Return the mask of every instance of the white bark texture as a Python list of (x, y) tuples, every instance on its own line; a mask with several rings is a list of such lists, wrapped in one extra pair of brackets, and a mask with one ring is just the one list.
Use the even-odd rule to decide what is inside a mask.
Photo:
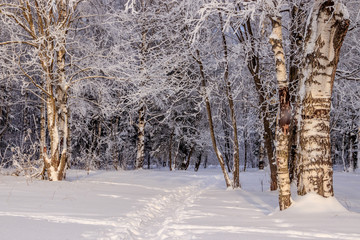
[(289, 177), (288, 163), (289, 151), (288, 147), (289, 137), (289, 128), (291, 116), (291, 112), (287, 77), (284, 51), (282, 43), (282, 35), (281, 16), (276, 16), (272, 18), (272, 25), (273, 29), (269, 39), (275, 56), (276, 68), (276, 74), (279, 92), (279, 106), (278, 117), (276, 125), (276, 152), (277, 174), (279, 193), (279, 205), (281, 211), (287, 208), (291, 205), (290, 178)]
[[(67, 88), (65, 71), (66, 33), (68, 29), (72, 13), (64, 0), (60, 0), (56, 1), (57, 13), (51, 11), (47, 14), (41, 11), (39, 7), (33, 6), (34, 11), (34, 15), (30, 15), (26, 18), (31, 29), (31, 36), (34, 38), (40, 38), (44, 41), (38, 46), (38, 53), (44, 76), (43, 86), (35, 85), (42, 90), (45, 101), (47, 126), (48, 130), (50, 149), (47, 151), (45, 140), (45, 129), (41, 129), (41, 147), (42, 155), (46, 172), (50, 181), (58, 181), (63, 179), (65, 174), (65, 168), (68, 155), (69, 136), (68, 115)], [(60, 37), (55, 39), (50, 30), (56, 28)], [(35, 23), (36, 15), (37, 15), (39, 27), (38, 32), (35, 29)], [(45, 117), (41, 115), (41, 122), (42, 128), (45, 121)], [(49, 22), (44, 22), (41, 17), (48, 18)], [(30, 9), (30, 4), (26, 6)]]
[(300, 125), (299, 167), (298, 186), (298, 194), (303, 195), (310, 192), (315, 192), (322, 196), (327, 197), (333, 196), (333, 174), (330, 146), (330, 116), (331, 96), (340, 49), (347, 31), (349, 24), (348, 15), (344, 5), (337, 1), (321, 0), (316, 0), (307, 22), (305, 39), (303, 67), (300, 85), (301, 120)]

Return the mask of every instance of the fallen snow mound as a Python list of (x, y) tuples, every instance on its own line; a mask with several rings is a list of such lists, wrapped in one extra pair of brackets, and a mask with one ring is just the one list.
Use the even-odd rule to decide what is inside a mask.
[(336, 198), (334, 197), (325, 198), (315, 193), (309, 193), (304, 196), (300, 196), (294, 201), (293, 202), (291, 206), (286, 212), (289, 212), (299, 214), (309, 214), (316, 213), (314, 214), (323, 213), (348, 213), (348, 211), (344, 206), (340, 204)]

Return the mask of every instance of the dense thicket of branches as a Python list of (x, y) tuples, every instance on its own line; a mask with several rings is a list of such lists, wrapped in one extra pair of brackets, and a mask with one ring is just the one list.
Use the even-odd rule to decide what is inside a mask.
[[(289, 159), (290, 179), (297, 179), (299, 164), (296, 157), (298, 128), (294, 117), (301, 102), (297, 96), (299, 82), (303, 73), (303, 47), (309, 47), (306, 41), (308, 18), (318, 3), (333, 12), (334, 2), (326, 0), (306, 1), (294, 0), (270, 1), (144, 0), (124, 0), (120, 1), (102, 0), (0, 0), (0, 9), (0, 163), (2, 168), (16, 169), (16, 174), (40, 175), (55, 180), (63, 178), (60, 172), (64, 159), (69, 167), (88, 169), (128, 169), (167, 166), (171, 169), (186, 169), (193, 164), (198, 171), (200, 165), (221, 163), (227, 186), (239, 187), (238, 170), (265, 164), (271, 169), (271, 189), (277, 189), (275, 159), (279, 159), (280, 153), (274, 149), (279, 146), (279, 136), (275, 137), (276, 127), (286, 135), (287, 155), (282, 157)], [(360, 60), (360, 21), (358, 1), (343, 1), (349, 12), (350, 25), (341, 52), (334, 82), (330, 123), (332, 163), (343, 165), (344, 169), (352, 171), (358, 166), (360, 136), (359, 92), (360, 70), (358, 64)], [(278, 70), (280, 62), (274, 60), (280, 50), (275, 26), (282, 30), (281, 46), (284, 51), (284, 70)], [(277, 117), (279, 94), (287, 99), (281, 107), (289, 107)], [(282, 71), (285, 82), (277, 86), (278, 78), (277, 71)], [(228, 172), (235, 176), (231, 181)], [(345, 7), (339, 13), (346, 12)]]

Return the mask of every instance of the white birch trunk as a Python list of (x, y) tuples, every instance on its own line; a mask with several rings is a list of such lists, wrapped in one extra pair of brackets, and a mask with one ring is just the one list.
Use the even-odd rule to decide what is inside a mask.
[(59, 50), (55, 50), (53, 45), (50, 40), (47, 43), (48, 53), (56, 53), (56, 65), (57, 69), (55, 80), (53, 74), (54, 69), (51, 62), (50, 57), (45, 53), (41, 56), (47, 56), (48, 58), (44, 58), (42, 64), (45, 68), (48, 74), (46, 81), (46, 89), (48, 93), (46, 105), (47, 111), (48, 128), (50, 139), (50, 156), (47, 156), (46, 152), (43, 151), (46, 169), (50, 181), (58, 181), (63, 179), (65, 174), (65, 169), (68, 156), (69, 132), (68, 121), (67, 90), (65, 71), (65, 44), (66, 29), (63, 23), (66, 20), (67, 14), (66, 10), (67, 4), (62, 0), (58, 1), (58, 23), (63, 27), (59, 27), (59, 29), (62, 33), (62, 37), (58, 39)]
[(329, 0), (316, 0), (308, 20), (306, 28), (302, 77), (300, 84), (300, 95), (301, 110), (299, 158), (299, 165), (298, 194), (303, 195), (309, 192), (315, 192), (322, 196), (327, 197), (333, 196), (333, 173), (330, 146), (330, 110), (332, 89), (341, 46), (347, 31), (349, 24), (348, 15), (343, 4)]
[(274, 16), (272, 19), (272, 33), (269, 38), (275, 56), (276, 68), (276, 75), (279, 93), (279, 106), (275, 137), (276, 139), (276, 145), (275, 143), (276, 151), (277, 175), (279, 194), (279, 205), (281, 211), (287, 208), (291, 205), (291, 201), (290, 182), (288, 166), (289, 148), (288, 149), (289, 137), (289, 128), (291, 116), (291, 111), (287, 75), (285, 61), (285, 56), (282, 42), (282, 37), (281, 16)]

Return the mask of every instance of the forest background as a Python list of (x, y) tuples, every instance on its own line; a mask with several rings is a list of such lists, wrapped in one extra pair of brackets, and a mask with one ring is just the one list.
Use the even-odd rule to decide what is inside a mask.
[[(260, 167), (264, 164), (271, 169), (270, 190), (280, 189), (280, 208), (288, 208), (290, 196), (286, 186), (295, 179), (299, 184), (298, 194), (314, 191), (325, 197), (332, 195), (332, 164), (342, 165), (345, 172), (357, 169), (360, 133), (359, 102), (360, 56), (359, 29), (360, 1), (311, 1), (289, 0), (267, 1), (181, 1), (133, 0), (125, 1), (93, 0), (89, 1), (71, 0), (42, 1), (32, 0), (1, 0), (0, 5), (1, 34), (0, 39), (0, 138), (0, 161), (2, 169), (12, 169), (12, 174), (46, 178), (50, 180), (63, 180), (66, 167), (82, 169), (133, 169), (168, 166), (170, 170), (178, 169), (185, 170), (192, 164), (197, 170), (201, 164), (220, 164), (224, 175), (226, 187), (240, 188), (239, 173), (249, 167)], [(316, 180), (312, 178), (306, 159), (316, 162)], [(318, 129), (313, 136), (308, 136), (309, 129)], [(322, 96), (315, 96), (313, 92), (321, 92)], [(307, 152), (316, 156), (305, 157)]]

